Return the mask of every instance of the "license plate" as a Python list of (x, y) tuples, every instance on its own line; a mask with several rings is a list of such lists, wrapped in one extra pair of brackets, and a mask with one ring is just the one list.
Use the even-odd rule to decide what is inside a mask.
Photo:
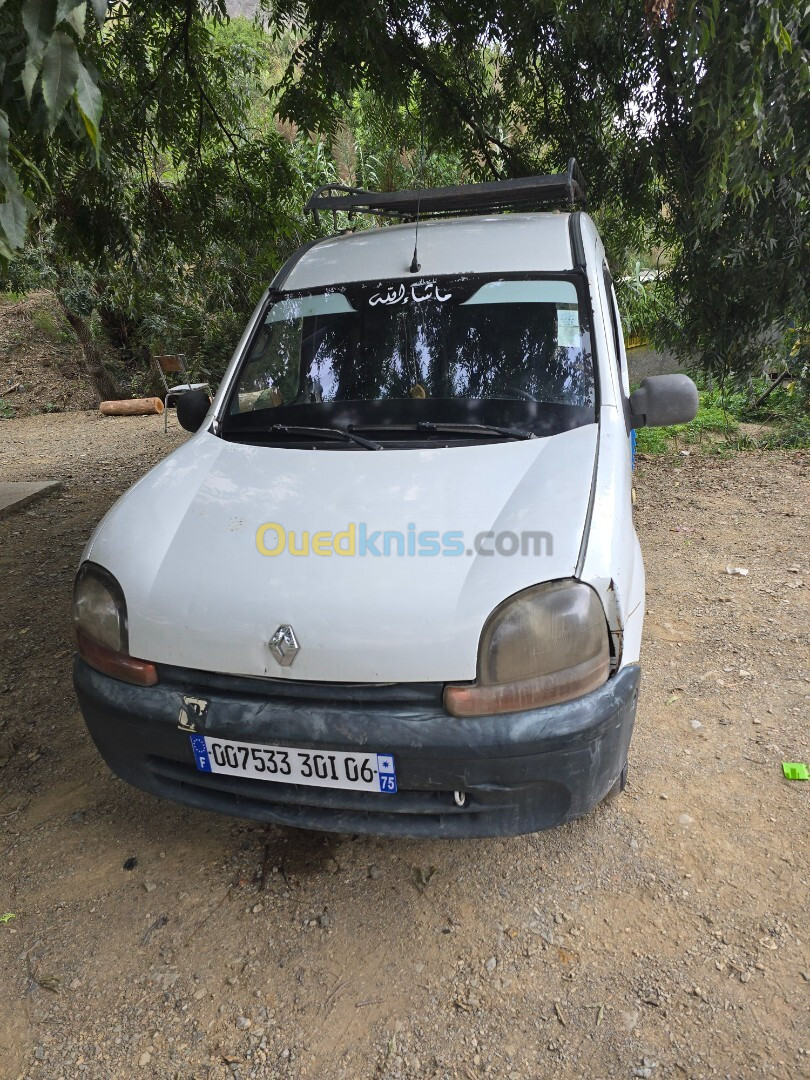
[(397, 784), (393, 755), (381, 753), (351, 753), (335, 751), (315, 751), (279, 746), (245, 743), (191, 734), (190, 739), (196, 765), (199, 771), (239, 776), (272, 782), (388, 793), (397, 793)]

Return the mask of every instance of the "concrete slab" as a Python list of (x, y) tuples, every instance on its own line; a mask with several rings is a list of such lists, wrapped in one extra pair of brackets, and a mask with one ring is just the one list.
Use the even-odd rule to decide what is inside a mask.
[(31, 503), (60, 488), (61, 484), (57, 481), (44, 481), (42, 482), (0, 482), (0, 517)]

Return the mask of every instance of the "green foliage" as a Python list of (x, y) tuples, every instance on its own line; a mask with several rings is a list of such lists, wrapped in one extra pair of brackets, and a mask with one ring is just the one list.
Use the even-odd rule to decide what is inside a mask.
[(201, 372), (221, 372), (250, 311), (281, 261), (311, 233), (300, 225), (300, 208), (306, 190), (289, 143), (275, 123), (267, 76), (274, 62), (268, 35), (244, 19), (224, 23), (224, 8), (215, 0), (199, 7), (179, 1), (158, 6), (143, 2), (112, 9), (102, 39), (85, 39), (104, 97), (104, 144), (99, 156), (54, 143), (49, 146), (48, 190), (40, 189), (38, 210), (31, 219), (32, 244), (8, 268), (8, 282), (14, 289), (51, 288), (70, 314), (85, 323), (91, 350), (99, 327), (130, 367), (146, 367), (151, 352), (185, 351)]
[[(739, 422), (723, 407), (713, 403), (710, 395), (702, 393), (697, 417), (687, 424), (653, 428), (642, 428), (637, 431), (636, 438), (637, 451), (643, 454), (656, 454), (693, 446), (714, 448), (718, 445), (729, 445), (739, 429)], [(722, 439), (712, 438), (721, 435)]]
[[(645, 454), (673, 453), (681, 449), (696, 447), (711, 451), (735, 449), (784, 449), (810, 448), (810, 414), (807, 407), (807, 399), (795, 382), (776, 389), (760, 406), (755, 404), (770, 386), (769, 380), (761, 378), (744, 383), (733, 384), (726, 388), (713, 383), (709, 388), (704, 377), (698, 414), (689, 424), (658, 428), (641, 428), (636, 433), (638, 453)], [(762, 425), (756, 434), (743, 434), (740, 427), (744, 423)]]
[(40, 308), (33, 313), (31, 320), (35, 328), (41, 333), (55, 343), (69, 342), (74, 340), (73, 334), (65, 324), (54, 318), (50, 311)]
[(302, 36), (284, 77), (280, 109), (286, 117), (334, 132), (357, 92), (371, 89), (389, 109), (418, 99), (433, 143), (459, 153), (471, 179), (559, 170), (571, 154), (579, 158), (589, 182), (590, 201), (606, 239), (615, 279), (628, 275), (631, 254), (664, 247), (669, 254), (668, 295), (636, 314), (642, 324), (652, 317), (657, 334), (714, 372), (756, 372), (765, 343), (781, 338), (790, 325), (810, 325), (810, 248), (805, 239), (810, 179), (810, 7), (801, 0), (741, 0), (733, 5), (714, 0), (653, 3), (544, 0), (485, 0), (473, 6), (442, 0), (417, 5), (407, 0), (381, 5), (372, 0), (336, 5), (326, 0), (279, 0), (271, 6), (276, 27), (300, 26)]
[[(412, 186), (421, 173), (418, 150), (421, 121), (412, 101), (392, 111), (365, 90), (355, 94), (338, 131), (322, 135), (277, 120), (277, 86), (295, 47), (291, 32), (271, 39), (261, 27), (244, 19), (226, 20), (217, 2), (191, 7), (178, 1), (156, 8), (142, 0), (126, 9), (114, 8), (106, 23), (103, 42), (92, 43), (92, 58), (104, 96), (104, 146), (98, 158), (53, 146), (48, 171), (49, 189), (40, 191), (39, 208), (30, 221), (32, 242), (8, 270), (9, 285), (18, 290), (53, 289), (67, 310), (85, 323), (90, 341), (113, 344), (124, 360), (125, 382), (148, 386), (150, 354), (183, 351), (196, 377), (217, 378), (222, 372), (250, 312), (280, 264), (297, 246), (316, 235), (315, 224), (302, 219), (301, 206), (314, 186), (330, 181), (383, 187)], [(461, 164), (426, 147), (425, 183), (450, 183), (458, 177)]]
[(658, 337), (662, 323), (666, 320), (674, 318), (672, 290), (665, 276), (654, 276), (657, 272), (645, 271), (637, 258), (630, 273), (615, 282), (618, 303), (624, 332), (628, 336), (641, 337), (647, 340), (654, 340)]
[(87, 350), (102, 339), (115, 345), (128, 372), (147, 372), (150, 352), (186, 351), (200, 375), (218, 375), (251, 309), (284, 257), (317, 231), (301, 214), (302, 201), (317, 184), (337, 182), (385, 190), (560, 170), (572, 154), (580, 160), (588, 179), (590, 207), (605, 241), (627, 330), (670, 345), (725, 383), (789, 361), (796, 396), (808, 399), (807, 360), (792, 358), (800, 327), (810, 326), (810, 247), (805, 240), (810, 169), (810, 8), (800, 0), (637, 2), (633, 0), (483, 0), (472, 6), (444, 0), (357, 0), (351, 5), (315, 0), (263, 0), (263, 18), (271, 28), (226, 15), (224, 0), (132, 0), (127, 5), (71, 0), (0, 0), (0, 262), (17, 254), (7, 273), (8, 288), (53, 288), (71, 319), (83, 320)]
[(779, 424), (770, 432), (759, 440), (758, 445), (764, 449), (810, 449), (810, 418), (806, 413), (794, 417)]
[[(85, 61), (86, 3), (73, 0), (6, 0), (0, 8), (0, 145), (0, 259), (10, 260), (23, 246), (31, 203), (25, 191), (27, 185), (48, 191), (48, 179), (43, 169), (50, 148), (57, 143), (80, 152), (82, 143), (87, 139), (98, 154), (100, 142), (101, 97), (92, 63)], [(97, 0), (92, 5), (97, 21), (95, 37), (106, 16), (107, 0)]]
[(653, 455), (668, 453), (671, 448), (674, 428), (643, 428), (636, 431), (636, 450), (638, 454)]

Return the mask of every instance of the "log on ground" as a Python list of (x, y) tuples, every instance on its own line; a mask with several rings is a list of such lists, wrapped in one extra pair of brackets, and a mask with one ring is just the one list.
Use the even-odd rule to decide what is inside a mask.
[(100, 402), (99, 409), (102, 414), (110, 416), (120, 415), (122, 416), (160, 414), (164, 411), (163, 401), (158, 397), (150, 397), (148, 398), (113, 400)]

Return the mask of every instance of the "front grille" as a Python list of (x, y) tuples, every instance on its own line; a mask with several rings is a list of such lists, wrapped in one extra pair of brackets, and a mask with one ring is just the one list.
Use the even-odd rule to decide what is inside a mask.
[(327, 702), (335, 704), (396, 706), (407, 705), (442, 706), (443, 683), (400, 683), (392, 684), (319, 682), (229, 675), (158, 665), (160, 684), (175, 687), (183, 692), (196, 695), (206, 692), (232, 694), (244, 699), (253, 698), (261, 700)]

